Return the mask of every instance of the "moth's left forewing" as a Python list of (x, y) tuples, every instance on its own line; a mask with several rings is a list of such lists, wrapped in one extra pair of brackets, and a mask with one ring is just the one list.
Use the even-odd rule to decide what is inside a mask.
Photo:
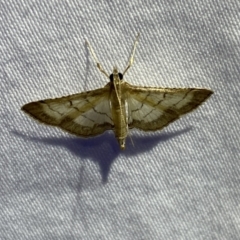
[(189, 112), (193, 110), (197, 107), (203, 102), (213, 93), (211, 90), (205, 89), (188, 88), (180, 89), (162, 88), (140, 87), (128, 85), (128, 95), (127, 99), (128, 107), (128, 122), (130, 128), (138, 128), (145, 131), (152, 131), (161, 129), (180, 117), (180, 116)]

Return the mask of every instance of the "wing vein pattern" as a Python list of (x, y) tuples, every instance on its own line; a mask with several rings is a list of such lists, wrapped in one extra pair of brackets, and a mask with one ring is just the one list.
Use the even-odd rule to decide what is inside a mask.
[(53, 99), (49, 99), (36, 102), (32, 102), (23, 106), (22, 109), (30, 115), (41, 122), (44, 123), (62, 128), (62, 129), (79, 136), (85, 137), (94, 136), (102, 133), (107, 130), (113, 129), (113, 123), (111, 113), (109, 97), (109, 86), (107, 85), (103, 88), (98, 89), (91, 91), (85, 92), (64, 97)]
[(166, 126), (170, 123), (177, 119), (182, 115), (187, 113), (193, 110), (197, 107), (211, 95), (213, 92), (207, 89), (189, 88), (161, 88), (141, 87), (135, 86), (128, 84), (127, 102), (128, 106), (128, 120), (129, 128), (137, 128), (146, 131), (152, 131), (159, 130)]

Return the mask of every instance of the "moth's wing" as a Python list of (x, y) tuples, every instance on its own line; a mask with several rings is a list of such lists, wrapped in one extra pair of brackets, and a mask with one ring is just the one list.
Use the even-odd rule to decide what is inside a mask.
[(100, 134), (107, 130), (113, 129), (113, 123), (111, 115), (109, 99), (109, 86), (107, 85), (103, 88), (90, 91), (54, 99), (49, 99), (36, 102), (32, 102), (27, 104), (22, 107), (22, 110), (41, 122), (47, 124), (59, 127), (73, 134), (84, 137), (93, 136)]
[(213, 92), (207, 89), (187, 88), (180, 89), (162, 88), (139, 87), (130, 85), (128, 83), (127, 92), (128, 116), (128, 120), (129, 128), (137, 128), (146, 131), (152, 131), (161, 129), (180, 117), (182, 115), (187, 113), (191, 111), (197, 107), (209, 97)]

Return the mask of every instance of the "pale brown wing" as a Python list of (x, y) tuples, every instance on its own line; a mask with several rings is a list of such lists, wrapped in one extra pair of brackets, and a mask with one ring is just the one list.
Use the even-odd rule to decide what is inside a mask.
[(40, 101), (28, 103), (22, 107), (22, 110), (41, 122), (47, 124), (59, 127), (73, 134), (84, 137), (94, 136), (102, 133), (113, 128), (113, 123), (111, 115), (109, 99), (109, 87), (107, 84), (104, 88), (98, 89), (91, 91), (81, 93), (59, 98), (53, 99), (48, 99)]
[(126, 89), (127, 92), (126, 96), (128, 105), (128, 120), (129, 128), (137, 128), (146, 131), (152, 131), (161, 129), (180, 117), (180, 116), (189, 112), (196, 108), (210, 96), (213, 92), (208, 89), (186, 88), (180, 89), (162, 88), (140, 87), (134, 86), (127, 84)]

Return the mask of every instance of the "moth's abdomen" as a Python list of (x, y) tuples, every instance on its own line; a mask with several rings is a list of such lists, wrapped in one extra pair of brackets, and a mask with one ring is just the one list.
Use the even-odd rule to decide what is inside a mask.
[(126, 113), (125, 100), (123, 99), (118, 98), (115, 91), (112, 91), (111, 100), (111, 104), (112, 110), (111, 108), (112, 113), (112, 117), (114, 125), (114, 129), (115, 135), (118, 140), (120, 147), (122, 150), (125, 149), (125, 140), (127, 136), (128, 132), (128, 127), (126, 119)]

